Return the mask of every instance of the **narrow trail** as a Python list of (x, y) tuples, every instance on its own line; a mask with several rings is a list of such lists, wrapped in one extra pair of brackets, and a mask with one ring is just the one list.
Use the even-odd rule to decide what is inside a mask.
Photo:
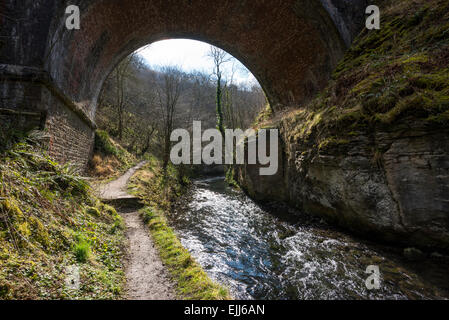
[(134, 167), (130, 169), (123, 175), (115, 180), (104, 185), (98, 187), (98, 191), (99, 195), (102, 200), (117, 200), (125, 198), (135, 198), (135, 197), (127, 193), (127, 185), (130, 178), (134, 175), (136, 171), (143, 167), (146, 163), (146, 161), (142, 161)]
[(127, 193), (126, 189), (128, 181), (134, 174), (139, 169), (146, 163), (142, 162), (130, 169), (122, 176), (116, 180), (100, 187), (98, 191), (102, 200), (109, 201), (114, 203), (118, 212), (124, 219), (126, 226), (126, 234), (128, 242), (128, 247), (126, 255), (126, 295), (128, 300), (175, 300), (174, 285), (170, 279), (167, 271), (160, 258), (157, 250), (149, 234), (147, 229), (138, 212), (139, 206), (138, 199)]

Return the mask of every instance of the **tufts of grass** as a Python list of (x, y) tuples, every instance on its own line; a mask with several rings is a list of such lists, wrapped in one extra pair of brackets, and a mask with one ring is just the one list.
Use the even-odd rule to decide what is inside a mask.
[(141, 210), (142, 217), (147, 225), (158, 249), (163, 262), (167, 267), (173, 279), (177, 285), (177, 293), (180, 298), (191, 300), (226, 300), (231, 298), (227, 289), (212, 281), (190, 254), (182, 245), (178, 239), (173, 229), (169, 227), (168, 223), (162, 211), (154, 208), (147, 207)]
[(89, 171), (90, 175), (107, 179), (113, 179), (131, 167), (137, 162), (136, 158), (120, 145), (112, 140), (106, 131), (98, 130), (95, 133), (94, 155), (89, 164)]
[(86, 263), (88, 260), (91, 254), (91, 250), (90, 245), (86, 239), (82, 236), (77, 236), (77, 241), (73, 249), (76, 260), (81, 263)]
[(131, 178), (128, 187), (128, 192), (140, 198), (150, 205), (166, 210), (170, 210), (173, 202), (181, 195), (185, 192), (190, 184), (190, 178), (180, 171), (182, 168), (169, 164), (166, 175), (162, 172), (161, 163), (155, 158), (150, 158), (149, 162)]
[[(2, 142), (5, 147), (0, 152), (0, 299), (120, 299), (124, 280), (122, 260), (125, 239), (121, 219), (112, 207), (106, 206), (96, 199), (86, 181), (77, 174), (75, 168), (69, 165), (60, 165), (48, 157), (31, 135), (22, 134), (12, 137), (2, 133), (8, 140)], [(80, 265), (81, 289), (74, 291), (66, 288), (65, 284), (67, 269), (74, 265)]]

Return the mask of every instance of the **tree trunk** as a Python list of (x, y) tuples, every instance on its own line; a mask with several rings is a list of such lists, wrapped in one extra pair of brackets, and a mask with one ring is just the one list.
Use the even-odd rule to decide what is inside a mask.
[(223, 136), (223, 138), (225, 134), (223, 120), (222, 99), (221, 80), (221, 76), (219, 67), (217, 65), (217, 88), (216, 99), (217, 111), (217, 128)]

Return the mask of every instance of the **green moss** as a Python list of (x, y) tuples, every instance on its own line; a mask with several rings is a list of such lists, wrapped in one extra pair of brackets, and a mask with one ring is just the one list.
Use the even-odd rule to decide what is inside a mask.
[(407, 27), (409, 28), (418, 26), (421, 22), (423, 22), (425, 16), (428, 11), (428, 8), (423, 8), (423, 9), (417, 12), (410, 17), (406, 23)]
[(382, 78), (381, 79), (379, 74), (371, 74), (363, 80), (358, 83), (351, 89), (350, 94), (357, 95), (361, 95), (366, 94), (373, 90), (373, 88), (380, 87), (382, 84), (383, 79)]
[(273, 114), (273, 110), (270, 104), (268, 102), (265, 107), (259, 114), (256, 118), (256, 119), (252, 125), (252, 127), (258, 128), (263, 122), (269, 121)]
[[(122, 229), (118, 228), (114, 233), (109, 232), (114, 225), (120, 223), (115, 211), (100, 203), (92, 193), (85, 180), (68, 166), (62, 166), (50, 159), (40, 147), (31, 138), (24, 135), (23, 139), (10, 144), (10, 148), (0, 152), (0, 216), (5, 217), (0, 220), (0, 283), (2, 299), (119, 299), (124, 280), (122, 260), (122, 249), (125, 239)], [(80, 262), (84, 262), (80, 270), (82, 281), (81, 289), (76, 291), (65, 289), (66, 268)], [(83, 235), (81, 239), (74, 235)]]
[(445, 112), (440, 114), (433, 116), (435, 115), (430, 116), (426, 119), (428, 123), (435, 124), (446, 126), (449, 125), (449, 111), (447, 111)]
[(386, 3), (382, 13), (382, 28), (378, 30), (363, 30), (355, 40), (353, 44), (335, 70), (328, 87), (307, 105), (301, 107), (295, 113), (285, 116), (280, 122), (285, 131), (290, 142), (299, 141), (316, 151), (330, 146), (351, 137), (351, 132), (358, 132), (370, 135), (385, 124), (403, 127), (405, 121), (408, 127), (412, 124), (426, 123), (430, 125), (444, 125), (449, 103), (449, 70), (446, 63), (449, 52), (449, 44), (447, 14), (449, 7), (449, 0), (417, 0), (411, 4), (404, 1)]
[(431, 26), (425, 30), (425, 32), (419, 35), (419, 41), (428, 44), (428, 45), (446, 40), (449, 38), (449, 23), (445, 22), (447, 23), (440, 25), (435, 25)]
[(120, 151), (112, 142), (107, 132), (102, 130), (97, 130), (95, 133), (95, 150), (99, 151), (105, 154), (106, 155), (113, 155), (119, 157), (121, 152)]
[(108, 215), (113, 217), (117, 217), (118, 215), (118, 214), (115, 208), (109, 205), (99, 202), (97, 205), (97, 208), (100, 207), (100, 210)]
[(94, 154), (98, 154), (107, 157), (113, 157), (119, 161), (121, 168), (120, 172), (122, 172), (129, 168), (136, 163), (136, 158), (126, 150), (120, 145), (112, 140), (107, 132), (102, 130), (96, 130), (95, 135)]
[(416, 94), (408, 98), (401, 100), (394, 108), (385, 113), (376, 115), (376, 119), (385, 124), (390, 124), (397, 120), (403, 113), (414, 108), (419, 108), (423, 103), (423, 97)]
[(421, 74), (414, 77), (410, 79), (410, 83), (414, 86), (420, 89), (426, 89), (440, 91), (446, 88), (449, 88), (449, 69), (445, 69), (440, 72), (431, 74)]
[(346, 139), (342, 139), (334, 137), (331, 137), (327, 138), (321, 142), (320, 143), (318, 147), (319, 150), (325, 150), (329, 148), (335, 147), (341, 145), (346, 145), (350, 143), (350, 141)]
[(317, 111), (319, 112), (311, 111), (299, 110), (294, 119), (295, 124), (295, 128), (293, 132), (292, 131), (292, 136), (294, 140), (308, 140), (315, 128), (321, 123), (323, 119), (323, 115), (324, 111)]
[(230, 166), (226, 172), (225, 179), (225, 180), (229, 185), (234, 187), (235, 188), (239, 189), (240, 187), (238, 183), (235, 178), (236, 176), (235, 166)]
[(400, 63), (405, 64), (414, 64), (425, 63), (429, 62), (430, 58), (428, 54), (424, 52), (420, 52), (410, 55), (405, 55), (401, 58), (399, 59)]
[(94, 216), (99, 217), (100, 215), (100, 210), (98, 208), (94, 207), (86, 207), (85, 210), (86, 213)]
[(123, 218), (119, 216), (117, 216), (114, 220), (114, 222), (110, 230), (111, 235), (112, 234), (116, 234), (118, 230), (124, 230), (125, 228), (125, 226)]
[(343, 112), (339, 112), (339, 113), (336, 117), (335, 122), (340, 126), (344, 126), (358, 122), (364, 120), (364, 115), (361, 107), (360, 106), (356, 106), (356, 107), (352, 109), (346, 110)]
[(7, 285), (6, 280), (1, 281), (0, 279), (0, 298), (4, 298), (7, 297), (10, 289), (8, 283)]
[(46, 247), (50, 246), (50, 236), (47, 230), (47, 229), (40, 220), (34, 217), (30, 217), (29, 219), (34, 236), (37, 242), (39, 242), (42, 246)]

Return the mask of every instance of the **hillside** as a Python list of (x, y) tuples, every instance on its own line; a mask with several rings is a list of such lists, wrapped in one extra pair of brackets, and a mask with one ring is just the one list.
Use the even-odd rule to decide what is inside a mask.
[[(88, 184), (69, 166), (61, 166), (50, 159), (40, 147), (43, 132), (34, 132), (30, 137), (15, 137), (11, 140), (4, 140), (0, 153), (0, 299), (117, 299), (121, 297), (124, 280), (122, 260), (122, 249), (124, 245), (123, 219), (116, 213), (115, 209), (100, 202), (93, 194)], [(73, 289), (74, 283), (66, 283), (67, 279), (76, 279), (77, 268), (79, 272), (79, 290)], [(3, 144), (9, 141), (8, 145), (5, 149)]]
[[(164, 143), (165, 103), (166, 89), (164, 77), (174, 73), (179, 81), (179, 97), (176, 102), (174, 115), (172, 120), (174, 128), (192, 129), (193, 121), (201, 121), (203, 129), (216, 128), (216, 83), (212, 80), (212, 76), (204, 72), (194, 71), (188, 73), (173, 67), (165, 67), (152, 69), (139, 55), (133, 53), (122, 61), (114, 70), (105, 81), (99, 100), (96, 121), (100, 129), (108, 134), (129, 152), (139, 157), (149, 153), (160, 157)], [(230, 128), (238, 127), (247, 129), (265, 102), (265, 95), (259, 86), (248, 88), (235, 84), (230, 80), (224, 81), (221, 85), (223, 93), (222, 99), (223, 109), (226, 126)]]

